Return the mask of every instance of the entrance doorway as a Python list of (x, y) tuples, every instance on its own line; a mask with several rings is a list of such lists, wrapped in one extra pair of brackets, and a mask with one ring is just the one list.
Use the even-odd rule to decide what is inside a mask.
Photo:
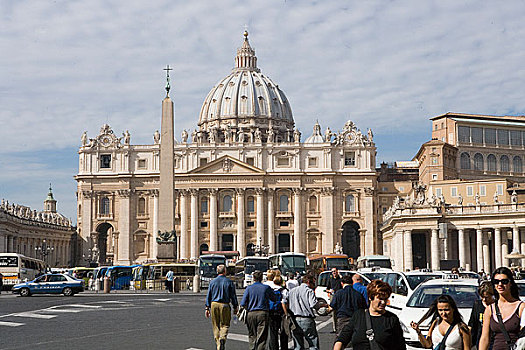
[(290, 234), (279, 234), (278, 237), (278, 253), (286, 252), (290, 252)]
[(426, 233), (412, 233), (412, 243), (413, 261), (413, 265), (414, 269), (417, 268), (427, 268), (427, 252)]
[(226, 251), (231, 251), (235, 250), (233, 248), (234, 239), (233, 234), (223, 234), (221, 240), (221, 250)]
[(108, 236), (113, 232), (113, 228), (111, 224), (107, 223), (103, 223), (98, 226), (96, 231), (98, 232), (98, 238), (96, 243), (99, 251), (99, 259), (98, 263), (101, 265), (105, 265), (111, 263), (112, 263), (112, 259), (107, 259), (109, 258), (108, 253)]
[(354, 221), (348, 221), (343, 224), (342, 229), (343, 230), (342, 235), (342, 240), (343, 253), (355, 260), (360, 256), (360, 235), (359, 231), (360, 227), (358, 223)]

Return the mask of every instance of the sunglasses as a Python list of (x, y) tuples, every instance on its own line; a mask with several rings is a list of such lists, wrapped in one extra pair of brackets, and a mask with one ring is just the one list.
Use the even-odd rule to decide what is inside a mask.
[(492, 282), (492, 284), (497, 285), (501, 283), (501, 284), (506, 285), (510, 283), (510, 279), (493, 279)]

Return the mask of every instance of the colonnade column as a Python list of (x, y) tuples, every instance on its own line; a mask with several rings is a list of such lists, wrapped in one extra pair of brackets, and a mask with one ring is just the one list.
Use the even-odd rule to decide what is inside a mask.
[(477, 265), (477, 271), (479, 271), (484, 268), (483, 261), (483, 242), (482, 229), (476, 229), (476, 245)]
[(458, 255), (460, 267), (465, 268), (466, 268), (466, 259), (467, 253), (466, 240), (465, 233), (463, 228), (459, 228), (458, 231), (458, 243), (459, 247), (458, 251)]
[(246, 256), (246, 248), (245, 225), (245, 206), (244, 197), (245, 189), (236, 189), (237, 195), (237, 251), (239, 251), (240, 257)]
[(198, 224), (198, 190), (193, 189), (189, 191), (191, 191), (190, 210), (191, 246), (191, 255), (190, 255), (192, 259), (196, 259), (199, 255)]
[(404, 230), (403, 239), (404, 237), (404, 269), (407, 270), (412, 270), (413, 268), (413, 259), (412, 238), (412, 231), (410, 230)]
[(496, 267), (498, 267), (502, 266), (502, 251), (501, 249), (502, 245), (501, 232), (500, 228), (495, 228), (494, 231), (494, 245), (495, 263)]
[(275, 254), (276, 252), (276, 246), (275, 241), (276, 241), (274, 233), (274, 214), (275, 216), (274, 207), (274, 190), (269, 188), (268, 193), (268, 233), (267, 242), (269, 246), (269, 253), (271, 254)]
[(182, 190), (180, 198), (180, 231), (181, 229), (180, 236), (180, 259), (189, 259), (188, 251), (189, 246), (188, 227), (187, 201), (189, 192), (188, 190)]
[(293, 251), (296, 253), (303, 253), (303, 249), (302, 244), (304, 240), (302, 232), (302, 219), (303, 215), (302, 208), (302, 188), (295, 188), (294, 191), (294, 214), (293, 212), (294, 218), (294, 238), (293, 240), (294, 244)]
[(264, 204), (263, 199), (264, 189), (260, 188), (256, 188), (256, 212), (257, 210), (256, 217), (256, 234), (257, 240), (256, 244), (264, 244)]
[(501, 247), (502, 261), (502, 265), (505, 266), (509, 266), (509, 260), (506, 258), (505, 257), (508, 253), (508, 237), (509, 233), (507, 231), (503, 231), (505, 232), (502, 232), (502, 243)]
[(218, 215), (217, 208), (217, 189), (209, 189), (209, 196), (210, 218), (210, 251), (218, 251), (217, 242), (218, 238), (217, 233), (217, 219)]
[(515, 227), (512, 228), (513, 246), (512, 252), (520, 252), (520, 237), (519, 228), (515, 226)]
[(431, 230), (431, 266), (432, 270), (439, 270), (440, 266), (440, 258), (439, 239), (439, 234), (438, 236), (439, 231), (436, 227)]
[(490, 266), (491, 258), (490, 260), (489, 242), (488, 235), (486, 235), (482, 240), (483, 248), (482, 246), (483, 252), (483, 268), (485, 272), (490, 273)]

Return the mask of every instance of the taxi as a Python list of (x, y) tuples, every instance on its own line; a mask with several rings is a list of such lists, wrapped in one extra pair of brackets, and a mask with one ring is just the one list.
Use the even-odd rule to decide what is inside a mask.
[[(410, 325), (412, 321), (418, 322), (421, 318), (428, 310), (434, 300), (442, 294), (446, 294), (452, 297), (456, 303), (464, 322), (468, 322), (474, 302), (480, 298), (478, 294), (478, 280), (461, 278), (456, 275), (443, 276), (443, 279), (435, 279), (424, 282), (415, 289), (405, 306), (398, 315), (407, 345), (417, 346), (421, 347), (416, 332)], [(428, 332), (433, 318), (429, 318), (420, 324), (420, 328), (425, 336)]]
[(75, 278), (66, 274), (46, 274), (38, 277), (34, 280), (14, 285), (11, 292), (25, 297), (34, 294), (63, 294), (66, 296), (71, 296), (84, 290), (84, 281)]

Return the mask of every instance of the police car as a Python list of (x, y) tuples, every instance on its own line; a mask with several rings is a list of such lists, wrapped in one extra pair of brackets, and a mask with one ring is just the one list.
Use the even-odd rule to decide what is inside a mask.
[(47, 293), (58, 294), (63, 294), (66, 296), (71, 296), (84, 290), (84, 281), (72, 277), (72, 276), (65, 274), (45, 274), (33, 280), (13, 286), (12, 291), (15, 294), (19, 294), (22, 296), (29, 296), (33, 294)]
[[(469, 279), (459, 278), (458, 276), (451, 275), (446, 276), (442, 279), (435, 279), (427, 281), (419, 285), (413, 292), (405, 306), (398, 315), (403, 330), (403, 334), (407, 344), (421, 347), (415, 330), (410, 325), (412, 321), (418, 322), (427, 311), (434, 300), (442, 294), (446, 294), (452, 297), (456, 303), (464, 322), (468, 322), (474, 302), (480, 298), (477, 291), (478, 287), (478, 279)], [(429, 318), (420, 324), (420, 328), (425, 335), (428, 333), (432, 320)]]

